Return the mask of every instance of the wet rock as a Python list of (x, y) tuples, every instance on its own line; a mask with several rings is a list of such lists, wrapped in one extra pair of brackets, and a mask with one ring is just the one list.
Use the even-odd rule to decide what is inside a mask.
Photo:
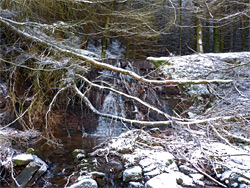
[(14, 163), (18, 166), (26, 165), (30, 163), (30, 162), (34, 160), (33, 155), (31, 154), (20, 154), (18, 155), (17, 155), (12, 159)]
[(144, 185), (142, 183), (138, 182), (129, 182), (129, 188), (144, 188)]
[[(22, 162), (20, 163), (20, 158), (31, 159), (32, 156), (32, 161), (30, 162), (29, 163), (25, 168), (17, 177), (17, 181), (21, 186), (25, 187), (27, 184), (27, 183), (36, 181), (37, 180), (47, 171), (48, 167), (48, 165), (38, 157), (35, 155), (27, 154), (23, 155), (21, 154), (22, 156), (17, 157), (18, 161), (19, 164), (23, 164)], [(17, 159), (15, 159), (13, 158), (13, 161)], [(27, 159), (26, 161), (28, 161)], [(24, 156), (26, 157), (23, 157)]]
[(85, 150), (81, 149), (75, 149), (72, 153), (73, 155), (76, 159), (81, 160), (85, 158), (86, 158), (87, 154)]
[(76, 183), (70, 186), (69, 188), (98, 188), (97, 182), (95, 180), (88, 178), (87, 179), (83, 179)]
[(148, 188), (176, 188), (178, 185), (176, 181), (176, 179), (174, 175), (172, 174), (165, 173), (161, 174), (157, 176), (156, 176), (148, 181), (146, 183), (145, 187)]
[(110, 169), (110, 170), (115, 173), (118, 173), (123, 170), (123, 165), (121, 161), (115, 160), (111, 160), (108, 162), (108, 166), (112, 167)]
[(127, 182), (132, 181), (138, 181), (142, 179), (142, 168), (139, 166), (134, 166), (134, 167), (126, 169), (125, 171), (124, 169), (123, 176), (123, 181)]
[(105, 178), (105, 173), (100, 172), (96, 171), (92, 171), (94, 172), (90, 172), (89, 175), (91, 175), (93, 179), (97, 182), (99, 188), (100, 187), (104, 187), (105, 183), (106, 185)]
[(39, 166), (34, 162), (30, 162), (21, 173), (17, 176), (16, 180), (20, 186), (25, 187), (27, 183), (31, 180), (34, 174), (39, 170), (40, 166)]

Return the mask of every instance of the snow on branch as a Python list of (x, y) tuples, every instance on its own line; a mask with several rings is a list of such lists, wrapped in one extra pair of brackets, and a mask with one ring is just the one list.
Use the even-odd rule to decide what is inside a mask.
[(41, 37), (38, 33), (36, 37), (35, 32), (32, 32), (32, 34), (28, 33), (28, 30), (31, 28), (24, 30), (23, 28), (23, 30), (17, 27), (21, 27), (25, 26), (25, 22), (20, 22), (12, 21), (12, 20), (1, 17), (0, 18), (0, 22), (1, 22), (6, 25), (12, 29), (17, 33), (33, 41), (39, 42), (40, 43), (46, 46), (56, 50), (67, 55), (72, 56), (79, 59), (89, 63), (100, 68), (106, 69), (124, 74), (124, 75), (128, 75), (135, 79), (135, 80), (143, 82), (149, 84), (157, 85), (178, 84), (221, 84), (230, 83), (233, 81), (231, 80), (222, 80), (218, 79), (212, 80), (182, 80), (184, 79), (176, 80), (153, 80), (147, 79), (139, 75), (132, 71), (123, 69), (121, 68), (98, 61), (94, 58), (80, 52), (79, 49), (72, 48), (64, 45), (55, 44), (57, 43), (53, 40), (52, 43), (50, 38)]

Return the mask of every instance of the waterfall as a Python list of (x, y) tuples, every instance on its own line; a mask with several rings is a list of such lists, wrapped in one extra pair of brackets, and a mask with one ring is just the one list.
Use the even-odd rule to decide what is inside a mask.
[[(95, 134), (97, 136), (117, 136), (122, 132), (124, 125), (120, 122), (114, 119), (99, 117), (98, 124)], [(117, 95), (116, 96), (113, 92), (109, 92), (109, 93), (105, 98), (102, 107), (101, 111), (104, 113), (106, 113), (111, 114), (116, 116), (125, 117), (125, 112), (124, 103), (121, 96)]]

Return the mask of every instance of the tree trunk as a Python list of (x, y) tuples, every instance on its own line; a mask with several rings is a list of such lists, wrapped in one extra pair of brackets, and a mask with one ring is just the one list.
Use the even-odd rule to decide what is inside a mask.
[(197, 18), (197, 33), (196, 46), (196, 50), (198, 53), (202, 53), (204, 52), (203, 49), (203, 45), (202, 30), (202, 22), (200, 18)]
[(128, 60), (130, 55), (130, 46), (131, 42), (128, 40), (126, 44), (126, 50), (125, 59)]
[(182, 0), (179, 0), (180, 11), (179, 12), (179, 26), (180, 24), (179, 33), (179, 55), (183, 54), (182, 53)]
[(220, 33), (218, 26), (217, 28), (218, 24), (214, 24), (215, 28), (214, 26), (213, 33), (213, 48), (215, 53), (221, 52), (220, 51), (220, 41), (219, 37)]

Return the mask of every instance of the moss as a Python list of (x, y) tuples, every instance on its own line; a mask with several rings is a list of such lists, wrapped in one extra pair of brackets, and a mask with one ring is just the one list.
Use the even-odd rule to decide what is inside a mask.
[(156, 68), (157, 68), (163, 65), (170, 65), (172, 64), (168, 61), (162, 60), (152, 60), (152, 61), (154, 64)]

